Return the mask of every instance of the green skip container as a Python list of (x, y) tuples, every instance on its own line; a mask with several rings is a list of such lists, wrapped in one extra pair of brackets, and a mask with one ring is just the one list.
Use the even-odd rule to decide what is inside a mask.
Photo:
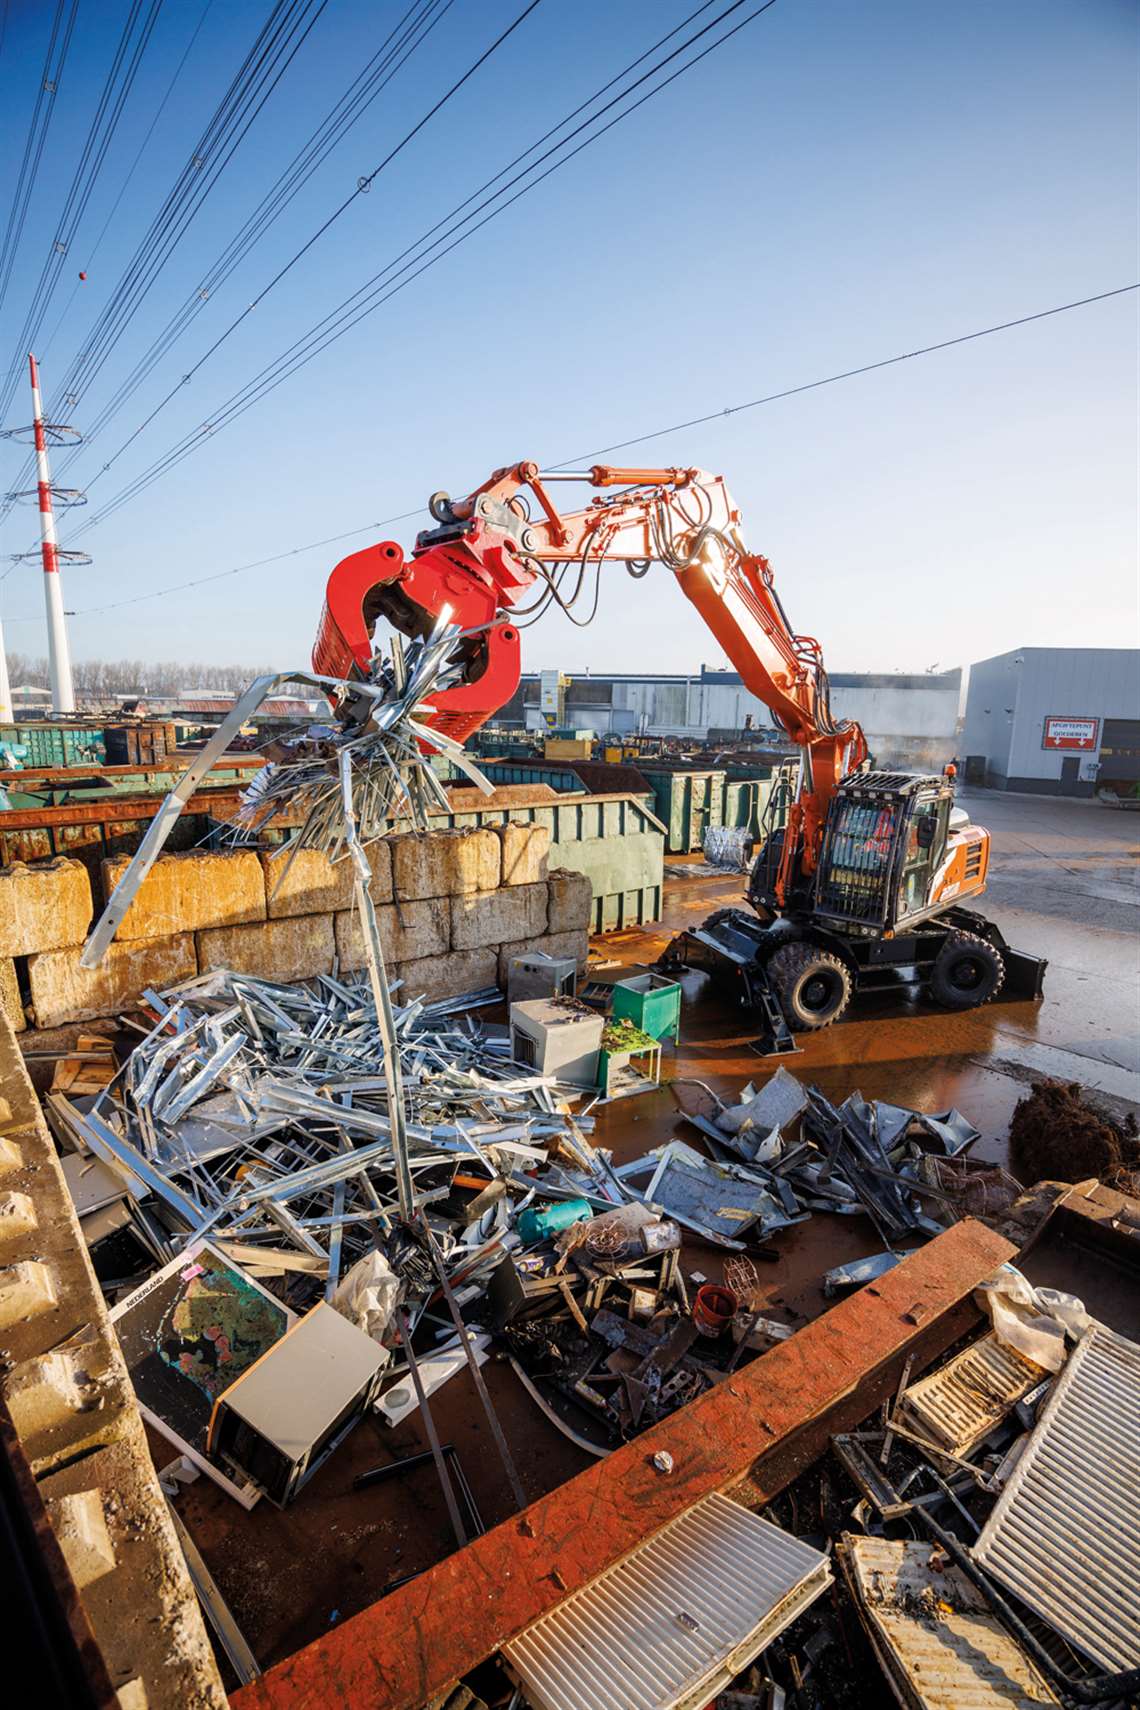
[(628, 1020), (658, 1041), (671, 1037), (674, 1044), (678, 1044), (682, 991), (681, 984), (654, 973), (646, 973), (615, 983), (612, 992), (612, 1016), (615, 1021)]
[(702, 770), (639, 759), (638, 768), (654, 791), (656, 815), (667, 828), (666, 852), (681, 854), (702, 850), (705, 830), (722, 824), (725, 775), (722, 770)]

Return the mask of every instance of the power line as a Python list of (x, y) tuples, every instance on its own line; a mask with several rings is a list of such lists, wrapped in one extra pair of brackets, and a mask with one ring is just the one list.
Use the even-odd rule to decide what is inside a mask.
[[(210, 192), (214, 189), (236, 151), (327, 4), (327, 0), (277, 0), (268, 17), (143, 238), (90, 333), (53, 396), (51, 413), (63, 406), (70, 412), (129, 324)], [(165, 103), (189, 51), (188, 47), (164, 99)], [(60, 474), (74, 461), (74, 453), (61, 463)], [(0, 520), (12, 507), (0, 505)]]
[(57, 286), (63, 266), (97, 180), (126, 103), (134, 86), (140, 63), (154, 29), (163, 0), (150, 0), (149, 8), (136, 35), (143, 0), (133, 1), (65, 200), (56, 235), (44, 263), (15, 346), (13, 362), (0, 395), (0, 420), (7, 415), (18, 381), (21, 355), (31, 349)]
[[(82, 455), (204, 309), (256, 243), (260, 241), (304, 185), (451, 8), (456, 0), (415, 0), (375, 54), (349, 86), (184, 301), (87, 428), (83, 448), (77, 448), (60, 466), (61, 475), (76, 457)], [(95, 378), (98, 368), (89, 376), (88, 385)]]
[[(203, 427), (194, 430), (133, 479), (86, 523), (86, 528), (94, 527), (189, 455), (209, 436), (234, 420), (333, 343), (374, 310), (481, 228), (556, 170), (658, 93), (773, 5), (776, 0), (766, 0), (722, 36), (710, 44), (602, 126), (544, 172), (534, 177), (511, 197), (429, 259), (417, 256), (396, 271), (406, 275), (400, 283), (384, 285), (380, 283), (396, 266), (400, 256), (332, 311), (228, 400)], [(548, 158), (562, 149), (585, 128), (596, 123), (615, 104), (624, 101), (649, 78), (653, 77), (743, 5), (745, 0), (734, 1), (714, 19), (654, 66), (625, 91), (542, 155), (527, 168), (458, 222), (453, 231), (469, 223), (479, 211), (500, 198), (521, 178), (533, 173)], [(92, 487), (180, 389), (176, 386), (127, 440), (88, 485)], [(438, 227), (438, 223), (410, 248), (418, 250)], [(439, 247), (451, 233), (447, 233), (430, 244), (424, 254)], [(585, 106), (591, 105), (616, 80), (612, 79)], [(509, 167), (487, 182), (493, 185)], [(634, 67), (629, 67), (617, 80), (625, 76)], [(708, 8), (703, 5), (693, 17)], [(642, 63), (643, 54), (633, 65)], [(556, 130), (569, 123), (567, 118)], [(369, 295), (376, 299), (371, 302), (366, 301)], [(532, 153), (536, 144), (524, 153)]]
[[(208, 16), (213, 0), (204, 0), (201, 13), (156, 110), (94, 244), (86, 254), (86, 266), (89, 270), (100, 249), (116, 213), (145, 153), (151, 138), (168, 104)], [(65, 320), (80, 286), (78, 279), (56, 324), (39, 353), (42, 361)]]
[[(1140, 286), (1137, 282), (1020, 317), (853, 368), (735, 405), (605, 446), (582, 457), (594, 458), (747, 410), (966, 343), (1138, 290)], [(556, 470), (572, 467), (579, 460), (571, 458), (549, 467)]]
[[(1139, 290), (1140, 281), (1022, 316), (852, 368), (735, 405), (602, 447), (548, 467), (558, 470), (576, 464), (586, 464), (603, 455), (695, 426), (723, 419), (780, 400), (1000, 333)], [(239, 566), (112, 603), (76, 610), (75, 616), (93, 615), (163, 597), (169, 593), (189, 589), (277, 562), (364, 533), (373, 533), (396, 523), (421, 516), (425, 507), (421, 506), (348, 531)]]
[(542, 0), (530, 0), (525, 8), (386, 156), (370, 174), (361, 178), (353, 191), (278, 271), (239, 315), (227, 327), (172, 390), (160, 401), (110, 461), (88, 485), (93, 485), (135, 437), (144, 430), (252, 312), (353, 203), (370, 188), (375, 179), (540, 4)]
[(70, 615), (79, 616), (119, 609), (148, 601), (170, 593), (198, 587), (274, 563), (365, 533), (371, 533), (389, 526), (421, 515), (423, 510), (422, 504), (415, 509), (254, 561), (148, 593), (101, 606), (78, 609)]
[[(58, 0), (42, 74), (15, 189), (12, 206), (0, 251), (0, 306), (6, 293), (34, 188), (74, 27), (78, 0), (73, 0), (61, 36), (60, 29), (66, 0)], [(4, 27), (7, 23), (8, 8), (5, 2)]]
[(89, 337), (73, 363), (62, 389), (76, 400), (97, 373), (222, 174), (324, 10), (329, 0), (279, 0), (183, 167), (178, 178), (142, 239)]

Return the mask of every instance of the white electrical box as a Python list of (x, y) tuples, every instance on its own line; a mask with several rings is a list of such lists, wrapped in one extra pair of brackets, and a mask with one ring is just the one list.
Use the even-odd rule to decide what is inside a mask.
[(604, 1018), (576, 998), (560, 997), (512, 1003), (510, 1007), (511, 1053), (514, 1061), (565, 1082), (590, 1087), (596, 1086)]
[(260, 1487), (276, 1506), (286, 1506), (374, 1401), (389, 1352), (325, 1302), (310, 1311), (218, 1397), (210, 1421), (208, 1453)]
[(509, 1003), (552, 997), (576, 995), (578, 961), (573, 957), (559, 957), (540, 952), (532, 952), (511, 956), (508, 965), (507, 995)]

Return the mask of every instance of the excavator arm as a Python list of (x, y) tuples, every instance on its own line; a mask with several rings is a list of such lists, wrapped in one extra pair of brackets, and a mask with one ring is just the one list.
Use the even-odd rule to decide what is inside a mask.
[[(344, 558), (330, 575), (312, 664), (318, 673), (347, 678), (367, 672), (375, 623), (382, 618), (406, 635), (427, 634), (445, 605), (466, 635), (467, 681), (439, 696), (428, 722), (462, 742), (515, 693), (521, 674), (519, 618), (535, 615), (548, 600), (568, 606), (591, 566), (622, 561), (637, 576), (655, 560), (669, 567), (751, 692), (767, 705), (805, 757), (799, 792), (789, 812), (776, 895), (783, 902), (797, 858), (806, 874), (817, 865), (828, 805), (840, 781), (867, 756), (865, 737), (857, 723), (833, 721), (819, 642), (793, 632), (779, 599), (768, 560), (747, 550), (739, 531), (741, 518), (722, 477), (696, 469), (631, 469), (598, 465), (584, 471), (544, 473), (529, 461), (498, 470), (476, 491), (458, 501), (437, 492), (428, 505), (437, 526), (421, 533), (410, 558), (396, 542), (385, 541)], [(585, 483), (599, 491), (584, 509), (562, 513), (550, 489), (565, 482)]]

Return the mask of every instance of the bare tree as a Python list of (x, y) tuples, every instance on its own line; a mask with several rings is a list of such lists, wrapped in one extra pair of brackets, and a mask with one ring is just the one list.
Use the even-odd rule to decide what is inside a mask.
[[(239, 691), (257, 676), (267, 674), (272, 668), (237, 664), (219, 665), (199, 662), (149, 661), (134, 659), (107, 660), (94, 658), (74, 662), (72, 669), (76, 693), (88, 700), (111, 699), (132, 695), (175, 697), (189, 690)], [(10, 681), (15, 686), (49, 687), (50, 683), (48, 661), (19, 652), (6, 654)]]

